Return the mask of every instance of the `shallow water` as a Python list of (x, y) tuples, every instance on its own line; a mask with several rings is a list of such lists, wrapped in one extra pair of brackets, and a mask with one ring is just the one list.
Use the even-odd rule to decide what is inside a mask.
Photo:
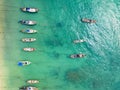
[[(120, 69), (120, 38), (119, 34), (120, 22), (120, 0), (101, 0), (103, 1), (95, 0), (38, 0), (34, 1), (22, 0), (17, 1), (13, 0), (5, 0), (4, 4), (5, 10), (0, 11), (6, 13), (6, 18), (5, 23), (5, 32), (4, 30), (5, 35), (4, 39), (6, 42), (6, 46), (4, 47), (6, 51), (5, 56), (6, 64), (9, 68), (9, 77), (8, 86), (9, 90), (15, 90), (19, 87), (29, 85), (24, 82), (29, 79), (36, 79), (40, 80), (40, 83), (32, 86), (35, 86), (42, 90), (119, 90), (120, 85), (120, 75), (119, 77)], [(24, 13), (19, 10), (20, 7), (35, 7), (41, 9), (37, 14)], [(29, 26), (21, 25), (18, 21), (22, 19), (28, 20), (28, 19), (37, 21), (38, 24), (35, 26)], [(79, 59), (74, 60), (69, 58), (69, 54), (79, 53), (83, 52), (87, 55), (85, 58)], [(19, 32), (21, 29), (25, 29), (30, 28), (38, 30), (38, 34), (32, 34), (30, 35)], [(31, 43), (23, 43), (19, 40), (24, 37), (35, 37), (38, 41)], [(17, 67), (17, 62), (21, 60), (28, 60), (33, 63), (29, 66), (23, 67)], [(81, 22), (81, 18), (85, 18), (83, 17), (94, 19), (98, 22), (95, 24), (87, 24)], [(25, 47), (32, 47), (36, 48), (36, 52), (25, 52), (21, 49)], [(79, 44), (74, 44), (73, 41), (75, 39), (82, 39), (82, 38), (86, 40), (86, 42)]]

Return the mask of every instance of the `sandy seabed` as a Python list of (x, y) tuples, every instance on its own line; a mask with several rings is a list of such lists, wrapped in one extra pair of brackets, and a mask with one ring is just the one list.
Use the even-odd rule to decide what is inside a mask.
[[(4, 62), (5, 61), (4, 58), (4, 52), (5, 54), (4, 45), (5, 45), (4, 36), (6, 34), (2, 33), (4, 32), (4, 24), (6, 24), (1, 22), (3, 21), (4, 23), (5, 18), (4, 14), (6, 13), (2, 12), (0, 14), (0, 22), (1, 20), (0, 25), (0, 90), (6, 90), (6, 85), (7, 87), (6, 82), (8, 77), (6, 76), (8, 76), (7, 73), (7, 68)], [(3, 5), (1, 6), (0, 7), (1, 12), (4, 8), (3, 3), (4, 0), (0, 0), (0, 5)]]

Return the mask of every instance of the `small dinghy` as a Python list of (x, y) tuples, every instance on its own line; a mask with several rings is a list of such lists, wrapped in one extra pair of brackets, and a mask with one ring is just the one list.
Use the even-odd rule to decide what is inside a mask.
[(37, 33), (37, 30), (29, 29), (25, 30), (21, 30), (22, 33), (33, 34), (33, 33)]
[(40, 82), (37, 80), (28, 80), (27, 83), (32, 84), (36, 84)]
[(35, 48), (23, 48), (24, 51), (30, 52), (35, 51)]
[(36, 8), (24, 7), (25, 8), (20, 8), (23, 12), (27, 12), (34, 13), (38, 12), (39, 10)]
[(78, 40), (75, 40), (72, 42), (77, 43), (81, 43), (86, 41), (82, 39)]
[(37, 24), (36, 21), (26, 20), (20, 20), (19, 23), (26, 25), (33, 26), (31, 25), (36, 25)]
[(37, 40), (34, 38), (24, 38), (23, 37), (22, 42), (33, 42)]
[(26, 66), (31, 64), (31, 62), (27, 61), (19, 61), (18, 64), (18, 66)]
[(81, 19), (82, 22), (87, 23), (96, 23), (96, 20), (86, 19), (88, 18), (85, 18)]
[(19, 90), (38, 90), (38, 88), (37, 87), (27, 86), (23, 86), (25, 87), (20, 87)]
[(72, 58), (82, 58), (87, 55), (84, 54), (73, 54), (69, 56)]

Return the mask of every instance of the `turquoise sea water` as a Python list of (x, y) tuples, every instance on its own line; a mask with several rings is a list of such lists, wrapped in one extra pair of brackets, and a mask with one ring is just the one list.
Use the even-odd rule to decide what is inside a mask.
[[(30, 86), (35, 86), (39, 88), (39, 90), (119, 90), (120, 86), (120, 34), (120, 1), (118, 0), (60, 0), (4, 0), (4, 4), (0, 6), (6, 7), (1, 12), (5, 13), (6, 17), (5, 22), (5, 30), (3, 33), (5, 34), (4, 39), (6, 44), (4, 48), (6, 52), (5, 54), (6, 66), (8, 66), (9, 71), (9, 75), (6, 89), (7, 88), (10, 90), (18, 90), (19, 87), (24, 86), (28, 86), (25, 81), (31, 79), (38, 79), (41, 83), (33, 85)], [(34, 7), (39, 8), (39, 12), (35, 14), (25, 13), (21, 12), (19, 8), (22, 7)], [(18, 21), (22, 19), (29, 20), (35, 20), (38, 24), (35, 26), (29, 26), (21, 25)], [(30, 28), (38, 30), (38, 34), (32, 34), (30, 35), (21, 33), (20, 30), (22, 29), (26, 29)], [(17, 62), (21, 60), (28, 60), (33, 63), (29, 66), (23, 67), (17, 67)], [(25, 37), (35, 37), (38, 41), (31, 43), (23, 43), (19, 40)], [(85, 53), (87, 56), (81, 59), (70, 59), (69, 55), (78, 53)], [(87, 24), (81, 22), (81, 18), (89, 18), (94, 19), (98, 22), (95, 24)], [(36, 52), (25, 52), (21, 49), (25, 47), (32, 47), (36, 48)], [(86, 40), (86, 42), (79, 44), (74, 44), (72, 40), (78, 39), (82, 39), (82, 38)]]

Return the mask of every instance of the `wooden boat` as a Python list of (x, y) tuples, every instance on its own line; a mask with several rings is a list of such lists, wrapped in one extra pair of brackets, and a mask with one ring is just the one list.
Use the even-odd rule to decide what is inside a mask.
[(26, 12), (35, 13), (39, 11), (37, 8), (33, 8), (27, 7), (22, 7), (24, 8), (19, 8), (24, 12)]
[(26, 25), (33, 26), (31, 25), (36, 25), (37, 24), (36, 21), (28, 20), (20, 20), (19, 23)]
[(36, 41), (36, 38), (24, 38), (23, 37), (22, 42), (32, 42)]
[(38, 88), (37, 87), (27, 86), (23, 86), (25, 87), (20, 87), (19, 90), (38, 90)]
[(84, 18), (80, 20), (83, 22), (88, 23), (96, 23), (96, 20), (86, 19), (88, 18)]
[(72, 42), (77, 43), (81, 43), (86, 41), (82, 39), (78, 40), (75, 40)]
[(37, 33), (37, 30), (29, 29), (25, 30), (21, 30), (21, 32), (29, 34)]
[(73, 54), (69, 56), (72, 58), (82, 58), (87, 55), (84, 54)]
[(26, 66), (31, 64), (31, 62), (27, 61), (19, 61), (18, 64), (18, 66)]
[(30, 52), (35, 51), (35, 48), (23, 48), (24, 51)]
[(32, 84), (36, 84), (40, 82), (37, 80), (28, 80), (27, 83)]

